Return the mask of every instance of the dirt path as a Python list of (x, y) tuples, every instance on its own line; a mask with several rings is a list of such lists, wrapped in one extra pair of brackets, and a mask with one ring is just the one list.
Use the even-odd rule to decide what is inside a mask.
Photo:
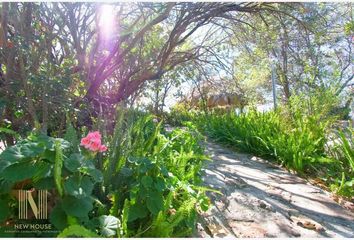
[(214, 206), (199, 219), (197, 237), (288, 237), (354, 237), (354, 213), (343, 208), (330, 198), (330, 194), (308, 183), (301, 178), (263, 160), (250, 155), (236, 153), (218, 145), (210, 142), (206, 145), (208, 153), (213, 160), (204, 169), (203, 178), (205, 185), (221, 191), (223, 195), (212, 193), (210, 195)]

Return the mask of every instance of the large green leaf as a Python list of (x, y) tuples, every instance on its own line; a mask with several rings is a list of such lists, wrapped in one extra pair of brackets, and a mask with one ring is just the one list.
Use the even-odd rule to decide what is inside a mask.
[(102, 235), (106, 237), (110, 237), (115, 235), (119, 227), (120, 229), (120, 221), (116, 217), (109, 215), (110, 216), (103, 215), (99, 217), (100, 231)]
[(157, 191), (151, 191), (149, 195), (146, 200), (147, 206), (147, 207), (150, 211), (150, 212), (154, 214), (158, 214), (159, 211), (163, 210), (163, 197), (161, 193)]
[(22, 154), (26, 157), (32, 158), (37, 156), (45, 151), (45, 148), (37, 143), (33, 142), (30, 142), (23, 145), (21, 145), (21, 150)]
[(148, 209), (142, 204), (141, 203), (137, 203), (137, 204), (130, 206), (128, 216), (128, 220), (129, 222), (133, 221), (137, 219), (146, 217), (148, 213)]
[(11, 162), (4, 160), (0, 159), (0, 174), (3, 170), (4, 169), (12, 164)]
[(42, 159), (44, 159), (48, 160), (53, 163), (55, 162), (55, 153), (56, 155), (55, 151), (53, 151), (46, 149), (42, 155), (41, 156)]
[(28, 159), (35, 157), (36, 157), (41, 154), (45, 151), (45, 148), (39, 144), (34, 142), (20, 141), (17, 145), (6, 148), (0, 155), (0, 160), (4, 160), (13, 163), (21, 160)]
[(8, 181), (7, 181), (3, 179), (1, 179), (0, 182), (0, 194), (6, 194), (10, 193), (13, 187), (13, 184), (15, 183)]
[(44, 148), (49, 150), (51, 151), (55, 151), (55, 146), (56, 142), (60, 142), (61, 147), (64, 149), (66, 149), (70, 147), (70, 143), (65, 140), (61, 138), (55, 138), (44, 135), (39, 135), (37, 136), (30, 136), (29, 139), (33, 142), (38, 142), (39, 145), (44, 147)]
[(92, 204), (92, 200), (89, 198), (88, 197), (79, 199), (72, 196), (68, 196), (64, 197), (62, 206), (67, 215), (69, 215), (81, 218), (86, 217), (90, 210), (92, 210), (93, 206)]
[(64, 182), (64, 188), (67, 194), (71, 195), (77, 198), (82, 198), (90, 196), (94, 185), (90, 178), (86, 176), (84, 176), (81, 178), (78, 176), (72, 176)]
[(145, 188), (150, 188), (152, 186), (153, 180), (150, 176), (143, 176), (141, 180), (142, 183)]
[(155, 184), (154, 185), (156, 189), (160, 192), (162, 192), (166, 189), (166, 185), (164, 179), (160, 177), (159, 177), (155, 180)]
[(53, 177), (44, 177), (46, 178), (42, 178), (37, 181), (34, 182), (34, 187), (37, 189), (51, 189), (55, 188), (55, 183)]
[(77, 153), (70, 155), (70, 157), (64, 160), (64, 165), (68, 170), (72, 172), (76, 172), (80, 170), (79, 169), (84, 161), (85, 161), (84, 156), (81, 155)]
[(102, 182), (103, 180), (103, 175), (101, 171), (95, 168), (90, 168), (88, 169), (87, 170), (87, 174), (88, 174), (92, 177), (95, 182)]
[(67, 220), (67, 216), (63, 209), (62, 210), (62, 205), (59, 203), (51, 210), (49, 218), (51, 223), (57, 228), (57, 229), (62, 230), (66, 227), (68, 226)]
[(93, 177), (94, 181), (97, 182), (102, 182), (103, 180), (103, 176), (101, 172), (97, 169), (96, 168), (93, 161), (89, 159), (89, 160), (82, 161), (82, 165), (80, 169), (80, 172), (87, 174)]
[(0, 175), (0, 177), (4, 178), (6, 180), (14, 182), (21, 181), (23, 180), (32, 178), (36, 176), (37, 177), (45, 175), (48, 171), (50, 171), (51, 166), (48, 163), (44, 162), (34, 162), (30, 161), (32, 162), (21, 162), (13, 164), (5, 168)]
[(10, 210), (7, 199), (0, 199), (0, 223), (1, 223), (6, 220), (8, 215), (9, 215), (9, 208)]
[(76, 172), (80, 171), (81, 172), (87, 174), (91, 176), (95, 182), (102, 182), (103, 180), (103, 176), (101, 172), (97, 169), (96, 169), (94, 164), (93, 164), (92, 160), (88, 160), (83, 156), (77, 153), (73, 154), (69, 157), (70, 158), (65, 159), (64, 164), (67, 169), (72, 172)]
[(0, 155), (0, 160), (2, 160), (10, 162), (14, 162), (22, 159), (26, 157), (21, 151), (21, 150), (20, 146), (15, 146), (17, 145), (6, 148)]

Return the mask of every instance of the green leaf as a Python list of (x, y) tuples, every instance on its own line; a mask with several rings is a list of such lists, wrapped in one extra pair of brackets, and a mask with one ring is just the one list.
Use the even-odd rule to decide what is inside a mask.
[(164, 191), (166, 188), (165, 182), (163, 178), (159, 177), (158, 177), (155, 182), (155, 184), (154, 184), (156, 189), (160, 192)]
[(44, 148), (37, 143), (31, 142), (23, 145), (21, 145), (21, 152), (25, 157), (32, 158), (37, 156), (44, 152), (45, 148)]
[(92, 201), (89, 197), (78, 199), (72, 196), (65, 196), (63, 200), (63, 210), (69, 215), (81, 218), (86, 217), (87, 217), (88, 212), (93, 209)]
[(77, 153), (76, 153), (74, 154), (73, 154), (68, 158), (64, 160), (64, 165), (69, 171), (73, 172), (77, 172), (81, 166), (82, 162), (85, 160), (83, 156)]
[(15, 136), (17, 138), (21, 137), (20, 136), (16, 131), (6, 128), (0, 128), (0, 133), (4, 133)]
[(37, 142), (45, 148), (51, 151), (55, 151), (55, 148), (56, 142), (59, 142), (61, 146), (62, 149), (66, 149), (70, 147), (70, 143), (65, 140), (61, 138), (55, 138), (44, 135), (39, 135), (37, 136), (31, 136), (30, 139), (31, 141), (35, 141)]
[(95, 168), (95, 166), (92, 160), (82, 160), (82, 167), (80, 168), (80, 172), (90, 175), (94, 180), (96, 182), (101, 182), (103, 181), (103, 177), (102, 172)]
[(77, 218), (72, 216), (67, 216), (67, 219), (68, 225), (75, 225), (79, 224), (79, 222)]
[(11, 165), (11, 162), (4, 160), (0, 159), (0, 175), (2, 171), (7, 167)]
[(47, 163), (43, 162), (34, 163), (36, 162), (20, 162), (11, 165), (5, 168), (0, 175), (0, 177), (4, 178), (6, 180), (14, 182), (21, 181), (27, 179), (33, 178), (35, 176), (42, 175), (49, 171), (51, 166)]
[(10, 193), (13, 187), (13, 184), (15, 184), (9, 181), (7, 181), (3, 179), (1, 179), (0, 182), (0, 194), (6, 194)]
[(53, 177), (44, 177), (46, 178), (42, 178), (35, 182), (34, 183), (34, 187), (37, 189), (51, 189), (55, 188), (55, 183)]
[(68, 226), (67, 220), (67, 216), (63, 209), (62, 210), (62, 205), (59, 203), (52, 209), (49, 217), (50, 221), (57, 229), (62, 230), (66, 227)]
[(101, 234), (106, 237), (110, 237), (115, 235), (117, 231), (117, 230), (120, 226), (120, 222), (116, 217), (109, 215), (110, 216), (103, 215), (99, 217), (100, 229)]
[(10, 210), (7, 199), (0, 199), (0, 223), (1, 223), (6, 220), (8, 215), (9, 215)]
[(129, 177), (131, 177), (133, 174), (133, 170), (127, 167), (122, 167), (119, 173), (121, 175), (126, 178)]
[(345, 186), (349, 187), (353, 187), (354, 183), (354, 179), (350, 181), (347, 181), (345, 184)]
[(210, 205), (210, 201), (208, 197), (206, 195), (202, 195), (199, 200), (199, 204), (201, 208), (203, 211), (207, 211)]
[(94, 163), (91, 159), (87, 159), (83, 158), (85, 159), (81, 161), (82, 165), (83, 168), (90, 169), (94, 169), (95, 167)]
[(147, 207), (150, 211), (150, 212), (154, 214), (158, 214), (159, 211), (163, 210), (163, 197), (161, 193), (156, 191), (151, 191), (149, 196), (148, 196), (146, 200), (147, 206)]
[(133, 221), (137, 219), (146, 217), (148, 213), (148, 209), (142, 204), (141, 203), (137, 203), (137, 204), (130, 206), (128, 216), (128, 222), (129, 222)]
[(145, 188), (150, 188), (152, 186), (153, 180), (150, 176), (143, 176), (141, 180), (142, 183)]
[(78, 176), (72, 176), (64, 182), (64, 188), (67, 194), (71, 195), (77, 198), (82, 198), (90, 196), (93, 189), (94, 184), (92, 182), (89, 177), (85, 176), (83, 176), (80, 180), (80, 177)]
[(0, 154), (0, 160), (4, 160), (10, 162), (15, 162), (20, 160), (26, 157), (21, 151), (21, 148), (19, 146), (15, 145), (7, 148)]
[(70, 237), (99, 237), (97, 234), (87, 229), (82, 226), (78, 225), (72, 225), (62, 231), (58, 236), (59, 238)]
[(97, 169), (94, 168), (94, 169), (89, 168), (91, 169), (87, 169), (87, 173), (92, 177), (95, 182), (102, 182), (103, 180), (103, 175), (101, 171)]
[(48, 160), (53, 163), (55, 162), (55, 151), (51, 151), (47, 149), (46, 149), (43, 154), (42, 157), (44, 159)]

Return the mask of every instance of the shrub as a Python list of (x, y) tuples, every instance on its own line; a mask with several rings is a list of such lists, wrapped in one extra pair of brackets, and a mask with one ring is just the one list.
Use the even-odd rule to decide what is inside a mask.
[(347, 128), (349, 129), (336, 131), (334, 136), (332, 140), (334, 144), (329, 148), (329, 153), (336, 161), (338, 167), (336, 168), (338, 174), (331, 176), (331, 189), (341, 195), (348, 196), (346, 197), (354, 196), (354, 132), (353, 128)]
[(150, 236), (168, 237), (173, 236), (189, 236), (194, 227), (198, 209), (203, 210), (207, 209), (209, 201), (205, 194), (205, 190), (198, 187), (200, 170), (205, 157), (199, 144), (200, 136), (192, 126), (186, 129), (175, 129), (168, 134), (151, 114), (138, 117), (132, 112), (124, 112), (120, 111), (112, 139), (110, 156), (105, 161), (105, 184), (112, 198), (110, 213), (116, 216), (122, 216), (123, 236), (145, 237)]
[(284, 165), (301, 173), (319, 158), (323, 157), (325, 140), (325, 126), (315, 118), (311, 117), (297, 117), (295, 122), (284, 121), (278, 112), (272, 112), (262, 113), (252, 110), (250, 112), (238, 115), (232, 113), (223, 115), (214, 115), (206, 116), (201, 120), (198, 121), (199, 126), (211, 137), (218, 141), (232, 146), (242, 151), (251, 153), (277, 160)]
[(171, 108), (170, 112), (165, 115), (166, 122), (174, 126), (183, 126), (183, 123), (191, 120), (196, 111), (192, 109), (188, 109), (188, 105), (187, 104), (179, 103), (181, 104), (176, 104), (175, 106)]
[[(10, 191), (17, 184), (22, 184), (21, 189), (49, 189), (53, 194), (54, 203), (49, 220), (57, 230), (63, 231), (58, 236), (68, 236), (87, 237), (91, 236), (118, 237), (156, 237), (189, 236), (195, 227), (197, 212), (208, 209), (209, 201), (205, 194), (206, 189), (199, 186), (200, 179), (199, 175), (202, 164), (206, 158), (200, 145), (201, 136), (193, 126), (183, 129), (177, 129), (167, 132), (162, 128), (162, 122), (158, 122), (153, 115), (149, 115), (139, 112), (119, 109), (113, 136), (105, 136), (105, 146), (98, 132), (92, 132), (82, 139), (79, 147), (78, 134), (69, 124), (64, 139), (38, 135), (32, 135), (0, 153), (0, 182), (1, 188), (0, 223), (14, 216), (16, 212), (8, 211), (10, 205), (17, 207), (18, 203)], [(105, 154), (100, 153), (108, 149)]]

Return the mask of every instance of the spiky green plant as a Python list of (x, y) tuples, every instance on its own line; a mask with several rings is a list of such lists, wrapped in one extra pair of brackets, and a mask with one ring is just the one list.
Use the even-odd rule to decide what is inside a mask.
[(62, 175), (61, 177), (63, 162), (63, 154), (61, 144), (61, 142), (57, 140), (56, 142), (55, 140), (55, 154), (54, 173), (54, 178), (56, 187), (59, 194), (62, 198), (63, 194), (62, 177)]

